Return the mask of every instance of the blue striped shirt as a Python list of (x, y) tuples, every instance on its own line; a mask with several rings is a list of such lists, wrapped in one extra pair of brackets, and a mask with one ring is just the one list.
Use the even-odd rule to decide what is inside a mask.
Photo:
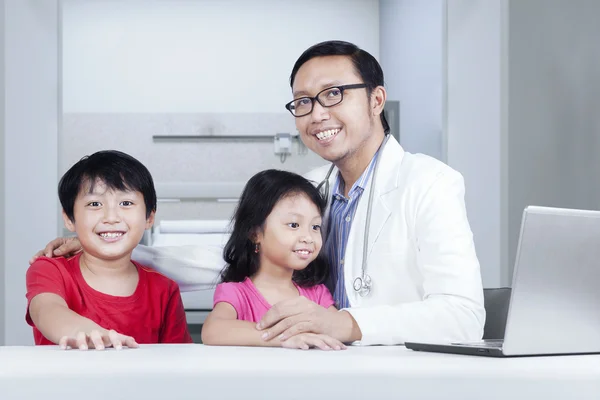
[(348, 199), (344, 195), (344, 184), (339, 170), (333, 187), (332, 200), (328, 224), (328, 233), (326, 237), (325, 247), (331, 266), (330, 283), (329, 287), (334, 288), (333, 296), (338, 309), (349, 308), (349, 300), (345, 289), (344, 270), (344, 258), (352, 221), (360, 199), (370, 179), (379, 151), (374, 156), (367, 168), (359, 178), (353, 185), (348, 194)]

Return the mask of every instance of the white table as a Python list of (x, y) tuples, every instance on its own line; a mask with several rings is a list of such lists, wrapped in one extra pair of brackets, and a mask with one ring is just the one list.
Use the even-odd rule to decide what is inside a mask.
[(25, 399), (63, 400), (78, 398), (87, 400), (140, 399), (148, 400), (277, 399), (377, 400), (382, 399), (507, 399), (600, 399), (600, 355), (503, 359), (415, 352), (402, 347), (354, 347), (338, 352), (309, 351), (263, 348), (211, 347), (200, 345), (148, 345), (135, 349), (92, 351), (61, 351), (54, 347), (0, 347), (0, 400)]

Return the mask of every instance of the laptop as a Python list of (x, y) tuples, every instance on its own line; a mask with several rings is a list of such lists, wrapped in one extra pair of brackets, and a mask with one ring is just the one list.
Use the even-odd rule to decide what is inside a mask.
[(533, 206), (529, 206), (523, 212), (520, 235), (514, 269), (510, 301), (503, 338), (461, 343), (428, 343), (406, 342), (405, 346), (411, 350), (497, 357), (592, 354), (600, 353), (600, 211), (576, 210)]

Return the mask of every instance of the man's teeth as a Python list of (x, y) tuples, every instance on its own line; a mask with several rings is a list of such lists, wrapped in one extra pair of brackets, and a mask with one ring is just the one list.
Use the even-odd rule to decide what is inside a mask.
[(114, 238), (122, 236), (124, 234), (121, 232), (105, 232), (100, 234), (100, 236), (104, 238)]
[(339, 129), (332, 129), (324, 131), (323, 131), (316, 134), (317, 138), (320, 140), (322, 140), (333, 136), (339, 132), (341, 130)]

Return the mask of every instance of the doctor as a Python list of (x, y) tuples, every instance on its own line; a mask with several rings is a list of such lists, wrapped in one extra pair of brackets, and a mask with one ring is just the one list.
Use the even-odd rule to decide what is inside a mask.
[[(329, 211), (323, 229), (326, 234), (324, 248), (332, 263), (331, 283), (339, 312), (333, 315), (304, 297), (275, 304), (256, 327), (264, 331), (264, 341), (281, 335), (285, 338), (304, 332), (324, 333), (345, 342), (366, 345), (390, 345), (413, 341), (472, 341), (481, 339), (485, 317), (480, 269), (465, 208), (463, 178), (459, 173), (434, 158), (406, 152), (390, 134), (383, 112), (386, 96), (382, 69), (374, 57), (351, 43), (331, 41), (317, 44), (306, 50), (295, 63), (290, 77), (293, 99), (286, 106), (293, 116), (304, 144), (331, 164), (310, 172), (306, 177), (317, 183), (322, 193), (328, 197)], [(223, 264), (221, 254), (197, 247), (153, 248), (138, 246), (133, 258), (155, 268), (178, 282), (183, 290), (203, 289), (214, 283)], [(37, 255), (65, 254), (79, 250), (78, 241), (58, 238)]]

